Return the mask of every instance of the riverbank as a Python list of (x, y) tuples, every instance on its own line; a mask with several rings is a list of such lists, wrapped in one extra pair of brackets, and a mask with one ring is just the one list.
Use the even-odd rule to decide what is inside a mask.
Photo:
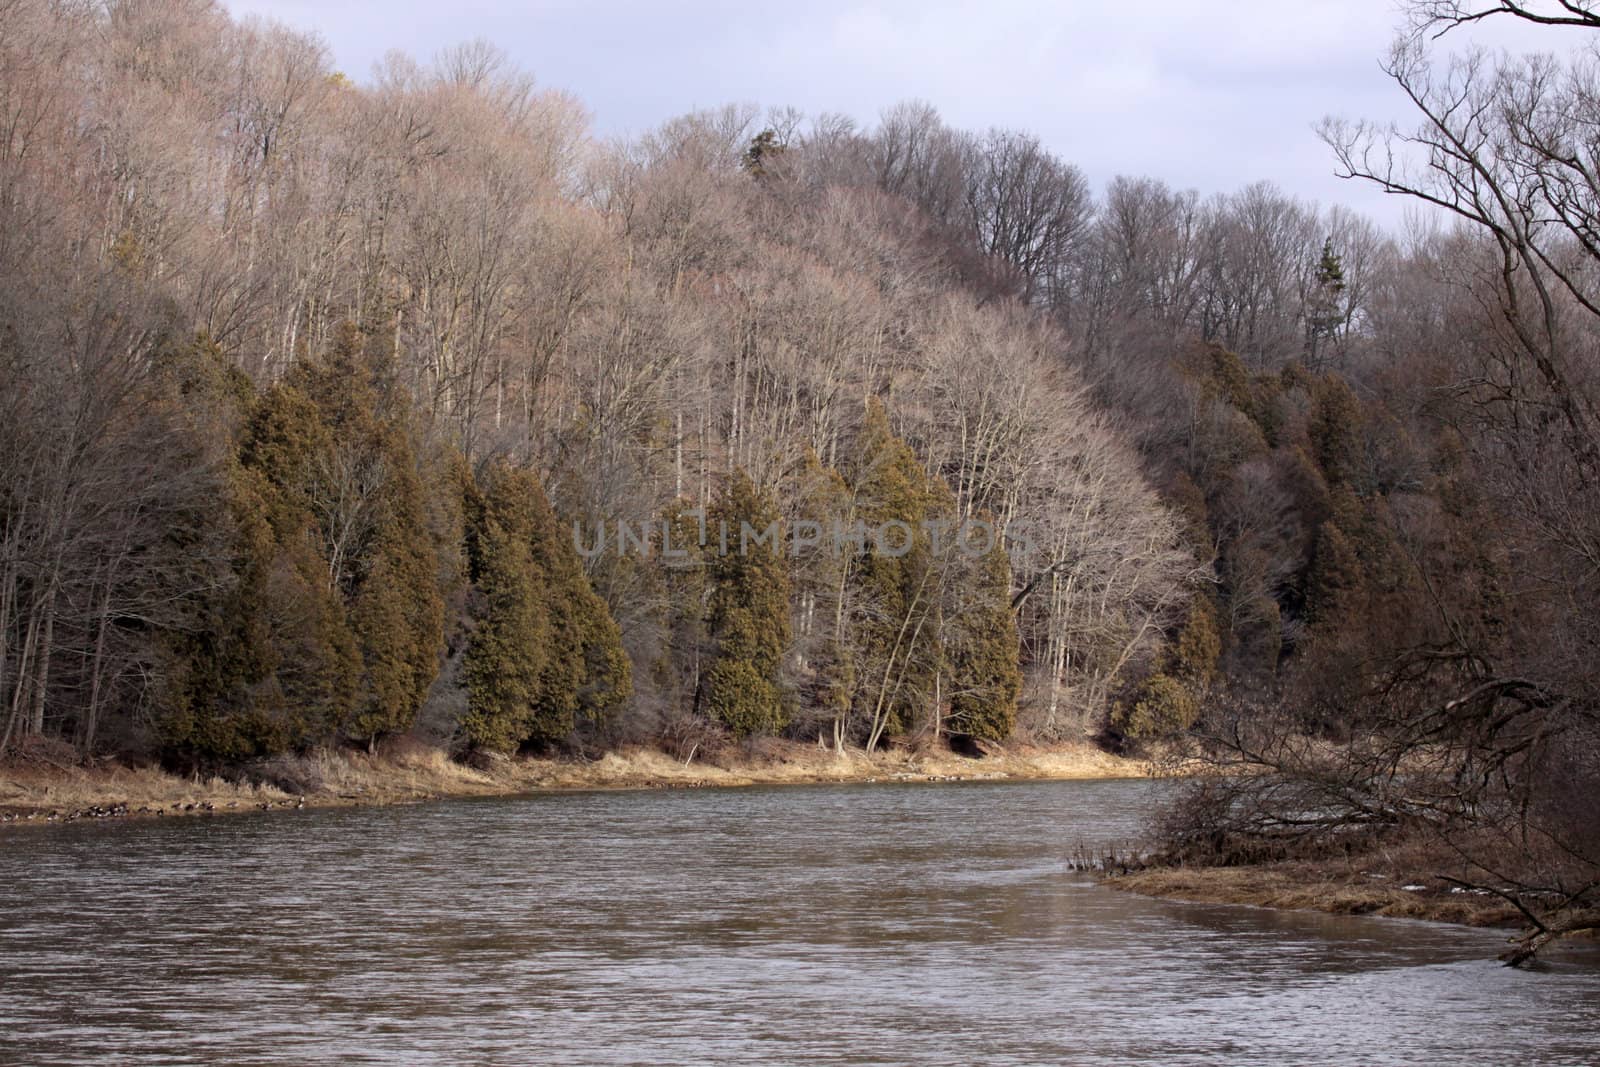
[(1114, 755), (1087, 744), (998, 747), (981, 759), (945, 751), (835, 752), (796, 742), (767, 741), (685, 761), (653, 748), (630, 747), (595, 760), (518, 758), (481, 761), (472, 767), (452, 759), (442, 749), (401, 740), (373, 755), (349, 751), (325, 751), (264, 764), (240, 780), (176, 776), (158, 768), (112, 765), (85, 767), (40, 759), (22, 760), (0, 767), (0, 822), (35, 824), (91, 818), (163, 817), (234, 812), (413, 802), (450, 797), (513, 795), (550, 790), (690, 788), (819, 783), (990, 780), (1096, 779), (1143, 777), (1159, 773), (1155, 764)]
[(1454, 923), (1482, 927), (1519, 927), (1526, 922), (1514, 906), (1489, 892), (1456, 884), (1451, 878), (1471, 882), (1471, 872), (1457, 869), (1460, 861), (1416, 848), (1350, 857), (1231, 867), (1157, 867), (1106, 876), (1104, 883), (1112, 888), (1142, 895), (1207, 903), (1237, 904), (1351, 915), (1373, 915)]

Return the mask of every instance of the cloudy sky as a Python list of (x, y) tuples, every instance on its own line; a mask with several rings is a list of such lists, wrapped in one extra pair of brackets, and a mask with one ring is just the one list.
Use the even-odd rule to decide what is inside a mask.
[[(1328, 153), (1311, 128), (1326, 113), (1384, 119), (1405, 117), (1404, 104), (1377, 65), (1401, 19), (1396, 0), (991, 0), (981, 5), (928, 0), (820, 0), (780, 4), (749, 0), (681, 4), (642, 0), (225, 0), (234, 13), (262, 15), (320, 33), (347, 74), (362, 80), (386, 52), (397, 49), (426, 60), (443, 46), (483, 36), (505, 49), (544, 86), (571, 90), (591, 108), (601, 135), (637, 133), (686, 110), (735, 102), (794, 106), (809, 114), (834, 110), (870, 122), (886, 106), (909, 97), (931, 101), (953, 126), (1029, 129), (1100, 184), (1118, 174), (1150, 175), (1209, 194), (1266, 178), (1307, 199), (1348, 204), (1393, 225), (1401, 219), (1402, 202), (1335, 178)], [(1551, 32), (1505, 23), (1485, 26), (1474, 39), (1494, 47), (1555, 47)]]

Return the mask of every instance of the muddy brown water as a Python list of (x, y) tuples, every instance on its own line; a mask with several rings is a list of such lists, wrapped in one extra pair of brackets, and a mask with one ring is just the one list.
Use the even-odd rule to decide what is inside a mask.
[(1152, 900), (1106, 890), (1069, 868), (1075, 848), (1130, 840), (1165, 783), (1117, 781), (834, 786), (560, 794), (509, 799), (0, 831), (0, 1063), (9, 1064), (1276, 1064), (1600, 1064), (1600, 946), (1565, 946), (1529, 972), (1495, 964), (1505, 933), (1424, 923)]

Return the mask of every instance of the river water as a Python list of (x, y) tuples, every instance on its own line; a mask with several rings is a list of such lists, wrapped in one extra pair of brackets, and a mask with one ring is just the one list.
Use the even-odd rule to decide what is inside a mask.
[(1069, 869), (1074, 848), (1131, 839), (1163, 784), (1135, 781), (831, 786), (666, 792), (594, 792), (422, 805), (16, 829), (0, 833), (0, 1063), (11, 1064), (989, 1064), (1600, 1064), (1600, 947), (1566, 946), (1532, 971), (1510, 971), (1493, 962), (1505, 934), (1423, 923), (1157, 901), (1105, 890)]

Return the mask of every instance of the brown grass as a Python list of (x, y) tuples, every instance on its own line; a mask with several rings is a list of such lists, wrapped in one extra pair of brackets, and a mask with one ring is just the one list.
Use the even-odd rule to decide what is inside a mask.
[(437, 748), (401, 738), (374, 754), (330, 750), (276, 763), (272, 780), (313, 783), (303, 791), (259, 782), (177, 776), (152, 767), (77, 767), (55, 760), (27, 759), (0, 766), (0, 820), (30, 822), (129, 816), (163, 816), (321, 806), (403, 803), (442, 797), (508, 795), (546, 790), (708, 787), (814, 783), (1143, 777), (1157, 772), (1153, 764), (1112, 755), (1087, 744), (1007, 747), (982, 758), (969, 758), (944, 750), (835, 753), (810, 744), (769, 740), (680, 759), (653, 748), (633, 747), (595, 759), (493, 759), (468, 767)]
[(1230, 903), (1346, 914), (1367, 914), (1458, 923), (1476, 926), (1520, 926), (1521, 917), (1514, 907), (1494, 895), (1453, 885), (1446, 877), (1463, 877), (1459, 859), (1443, 851), (1418, 845), (1335, 859), (1217, 868), (1189, 867), (1160, 867), (1109, 876), (1105, 882), (1111, 887), (1145, 895), (1213, 903)]
[(58, 768), (32, 765), (0, 767), (0, 817), (62, 817), (105, 812), (121, 814), (174, 814), (204, 810), (246, 810), (295, 805), (297, 799), (271, 786), (218, 778), (182, 777), (149, 767)]

